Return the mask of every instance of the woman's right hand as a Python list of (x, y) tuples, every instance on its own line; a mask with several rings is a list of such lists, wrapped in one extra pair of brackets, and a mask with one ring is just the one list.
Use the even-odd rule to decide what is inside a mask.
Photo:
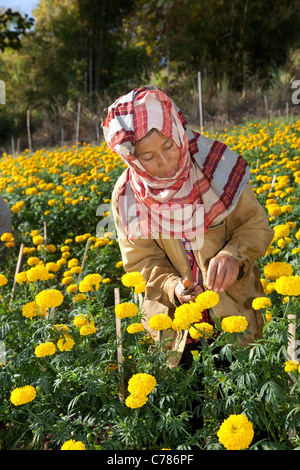
[[(202, 288), (198, 285), (195, 286), (192, 282), (187, 279), (183, 279), (185, 280), (180, 280), (177, 284), (175, 288), (175, 294), (177, 298), (181, 304), (191, 302), (189, 301), (194, 301), (196, 296), (198, 295), (202, 292), (203, 292)], [(194, 288), (194, 292), (191, 294), (181, 295), (183, 290), (194, 286)]]

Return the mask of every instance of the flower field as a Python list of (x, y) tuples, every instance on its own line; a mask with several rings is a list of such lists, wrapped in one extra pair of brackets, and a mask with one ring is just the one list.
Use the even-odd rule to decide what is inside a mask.
[[(238, 337), (248, 327), (244, 317), (228, 317), (221, 323), (217, 320), (213, 331), (208, 324), (198, 323), (204, 308), (212, 308), (218, 301), (218, 295), (209, 291), (199, 296), (193, 304), (178, 307), (173, 322), (167, 315), (154, 317), (152, 327), (160, 331), (189, 328), (192, 335), (202, 342), (201, 354), (193, 352), (190, 370), (168, 367), (169, 354), (151, 340), (141, 324), (143, 309), (141, 300), (145, 286), (140, 273), (125, 274), (117, 241), (109, 230), (99, 236), (96, 226), (110, 216), (109, 210), (97, 215), (98, 205), (108, 206), (114, 184), (124, 168), (120, 159), (103, 144), (97, 148), (83, 143), (76, 148), (42, 149), (31, 155), (26, 151), (15, 158), (4, 154), (0, 162), (0, 190), (12, 210), (13, 232), (1, 236), (0, 309), (0, 363), (0, 449), (5, 450), (57, 450), (61, 449), (114, 450), (168, 449), (231, 450), (287, 450), (300, 449), (300, 326), (299, 322), (300, 260), (300, 189), (300, 120), (293, 123), (273, 122), (268, 126), (253, 122), (209, 137), (217, 138), (245, 157), (250, 164), (252, 189), (269, 215), (270, 226), (274, 229), (274, 238), (264, 257), (259, 260), (265, 296), (254, 300), (254, 308), (261, 310), (265, 323), (263, 337), (250, 348), (239, 347)], [(121, 297), (116, 302), (116, 291)]]

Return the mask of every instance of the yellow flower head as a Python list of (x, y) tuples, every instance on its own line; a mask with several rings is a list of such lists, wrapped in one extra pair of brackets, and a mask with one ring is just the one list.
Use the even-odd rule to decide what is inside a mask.
[(63, 302), (64, 298), (61, 292), (55, 289), (47, 289), (49, 290), (44, 290), (38, 293), (35, 299), (37, 304), (39, 307), (50, 308), (59, 306)]
[(31, 301), (33, 302), (29, 302), (23, 305), (22, 310), (22, 315), (26, 317), (27, 318), (32, 318), (35, 316), (41, 315), (44, 319), (46, 316), (46, 309), (42, 307), (38, 307), (35, 301)]
[(17, 406), (28, 403), (34, 400), (36, 396), (36, 391), (34, 387), (27, 385), (26, 386), (14, 389), (11, 393), (11, 395), (10, 399), (12, 403), (16, 406)]
[(142, 274), (139, 272), (131, 272), (123, 275), (121, 280), (122, 280), (123, 285), (127, 287), (133, 287), (137, 286), (142, 283), (144, 283), (144, 279)]
[(159, 314), (157, 314), (152, 316), (149, 321), (149, 327), (154, 330), (163, 330), (168, 329), (172, 327), (172, 319), (167, 314), (163, 313)]
[(213, 332), (213, 326), (210, 324), (206, 322), (200, 322), (202, 323), (198, 323), (192, 324), (190, 328), (189, 327), (189, 332), (190, 336), (194, 339), (198, 339), (201, 337), (211, 336)]
[(5, 275), (1, 274), (0, 275), (0, 286), (3, 286), (7, 284), (8, 280)]
[(66, 441), (61, 447), (61, 450), (86, 450), (86, 448), (83, 442), (81, 441), (76, 441), (71, 439), (71, 440)]
[(280, 277), (283, 276), (291, 276), (293, 273), (293, 269), (291, 265), (285, 262), (269, 262), (271, 263), (267, 263), (264, 267), (264, 274), (267, 279), (271, 280), (275, 280)]
[(228, 316), (223, 319), (221, 325), (222, 330), (229, 333), (235, 333), (242, 332), (246, 330), (247, 330), (248, 324), (247, 319), (243, 316)]
[(43, 357), (47, 356), (52, 355), (56, 352), (56, 347), (54, 343), (52, 342), (46, 342), (39, 345), (35, 348), (35, 355), (40, 358)]
[(143, 395), (139, 396), (136, 396), (130, 395), (126, 398), (125, 402), (126, 406), (133, 409), (139, 408), (143, 406), (148, 400), (148, 397)]
[(214, 306), (218, 304), (219, 300), (219, 295), (215, 292), (208, 290), (206, 290), (198, 295), (195, 300), (196, 303), (201, 306), (202, 311), (206, 309), (212, 308)]
[(124, 302), (115, 306), (115, 313), (118, 318), (123, 319), (121, 318), (131, 317), (135, 316), (138, 312), (138, 308), (136, 304), (128, 302)]
[(275, 288), (276, 292), (282, 295), (289, 296), (296, 296), (300, 295), (300, 275), (295, 275), (297, 276), (282, 276), (275, 281)]
[(140, 323), (131, 323), (127, 328), (127, 332), (131, 334), (132, 334), (144, 331), (144, 326)]
[(259, 310), (263, 308), (267, 308), (267, 307), (272, 305), (271, 302), (271, 300), (267, 297), (256, 297), (252, 302), (252, 306), (254, 310)]
[(39, 280), (49, 280), (49, 272), (47, 268), (41, 265), (37, 265), (37, 266), (30, 268), (26, 273), (28, 282), (35, 282)]
[(248, 419), (245, 415), (241, 414), (237, 415), (234, 414), (229, 416), (226, 420), (224, 420), (217, 433), (218, 438), (220, 443), (224, 445), (227, 450), (240, 450), (247, 449), (251, 443), (253, 439), (254, 435), (254, 431), (252, 423)]
[(149, 374), (145, 373), (137, 373), (130, 378), (128, 382), (128, 391), (134, 396), (145, 396), (149, 395), (153, 390), (154, 392), (155, 387), (157, 384), (155, 377)]

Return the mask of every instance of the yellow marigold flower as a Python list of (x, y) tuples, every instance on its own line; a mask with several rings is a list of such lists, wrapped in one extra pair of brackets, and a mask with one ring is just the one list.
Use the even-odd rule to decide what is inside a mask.
[(284, 370), (287, 372), (299, 371), (298, 370), (300, 363), (296, 360), (285, 361), (285, 366)]
[(71, 440), (66, 441), (61, 447), (61, 450), (86, 450), (86, 448), (83, 442), (81, 441), (76, 441), (71, 439)]
[(55, 199), (51, 199), (48, 201), (48, 205), (50, 206), (54, 206), (56, 204), (56, 200)]
[(104, 278), (102, 281), (103, 284), (106, 284), (111, 282), (111, 279), (109, 278)]
[(292, 296), (296, 296), (300, 295), (300, 275), (295, 275), (297, 276), (282, 276), (275, 281), (275, 289), (279, 294), (283, 295)]
[(63, 301), (64, 298), (62, 293), (59, 291), (55, 289), (47, 289), (49, 290), (44, 290), (38, 293), (35, 299), (38, 306), (41, 307), (48, 308), (60, 306)]
[(75, 343), (70, 334), (66, 333), (64, 333), (60, 338), (57, 343), (57, 347), (61, 350), (59, 351), (68, 351), (72, 349), (74, 347)]
[(152, 316), (149, 321), (149, 327), (154, 330), (163, 330), (168, 329), (172, 327), (172, 319), (167, 314), (163, 313), (159, 314), (157, 314)]
[(252, 306), (254, 310), (259, 310), (263, 308), (267, 308), (267, 307), (272, 305), (271, 301), (269, 298), (265, 297), (256, 297), (252, 302)]
[(73, 322), (76, 327), (80, 327), (85, 325), (88, 324), (88, 317), (85, 315), (81, 314), (76, 316), (75, 315)]
[(271, 322), (272, 318), (272, 314), (270, 313), (266, 313), (265, 316), (266, 322), (269, 323)]
[(144, 280), (143, 275), (139, 272), (131, 272), (123, 275), (121, 280), (124, 286), (129, 287), (134, 287), (144, 282)]
[(149, 395), (153, 390), (154, 392), (155, 387), (157, 384), (155, 377), (149, 374), (145, 373), (137, 373), (130, 378), (128, 382), (128, 391), (134, 396), (145, 396)]
[(0, 274), (0, 286), (3, 286), (7, 284), (8, 280), (6, 276), (2, 274)]
[(202, 311), (206, 309), (212, 308), (214, 306), (218, 304), (219, 300), (219, 295), (215, 292), (208, 290), (206, 290), (198, 295), (195, 300), (196, 303), (201, 306)]
[(13, 240), (14, 238), (12, 233), (8, 233), (6, 232), (2, 234), (1, 237), (1, 241), (5, 242), (9, 242)]
[(118, 261), (115, 266), (118, 268), (122, 267), (123, 265), (123, 261)]
[(35, 256), (30, 256), (27, 261), (27, 264), (29, 264), (29, 266), (35, 266), (40, 263), (41, 260)]
[(101, 280), (102, 278), (100, 274), (90, 274), (86, 276), (85, 276), (83, 280), (79, 282), (79, 288), (80, 292), (96, 291), (99, 289)]
[(15, 276), (15, 278), (17, 283), (22, 284), (25, 282), (28, 282), (27, 275), (28, 274), (24, 271), (23, 271), (19, 273)]
[(133, 323), (127, 327), (127, 332), (130, 334), (132, 334), (144, 331), (144, 326), (140, 323)]
[(70, 293), (76, 293), (78, 290), (78, 286), (75, 284), (70, 284), (67, 288), (67, 292)]
[(198, 339), (201, 337), (205, 337), (208, 335), (212, 335), (213, 331), (213, 326), (210, 324), (206, 322), (200, 322), (202, 323), (198, 323), (192, 324), (190, 328), (189, 327), (189, 332), (190, 336), (194, 339)]
[(127, 317), (131, 317), (135, 316), (138, 312), (138, 308), (136, 304), (128, 302), (124, 302), (115, 306), (115, 313), (118, 318), (122, 319)]
[(46, 309), (41, 307), (38, 307), (34, 300), (33, 302), (29, 302), (23, 305), (22, 310), (22, 315), (26, 317), (27, 318), (32, 318), (35, 316), (41, 315), (44, 319), (46, 316)]
[(293, 269), (291, 265), (285, 262), (269, 262), (271, 263), (267, 263), (264, 267), (264, 274), (267, 279), (274, 280), (282, 276), (289, 276), (293, 274)]
[(135, 285), (134, 289), (134, 293), (137, 294), (139, 294), (145, 292), (146, 284), (146, 282), (144, 281), (140, 282), (139, 284)]
[(28, 403), (34, 400), (36, 396), (36, 391), (34, 387), (27, 385), (26, 386), (14, 389), (11, 393), (10, 399), (12, 403), (16, 406), (17, 406)]
[(57, 272), (60, 268), (60, 266), (56, 263), (52, 262), (48, 262), (46, 265), (47, 270), (53, 272)]
[(75, 303), (79, 301), (83, 301), (87, 299), (87, 295), (83, 294), (78, 294), (76, 295), (75, 295), (73, 300)]
[(94, 325), (90, 324), (86, 324), (88, 325), (81, 326), (79, 331), (80, 333), (80, 335), (85, 336), (96, 333), (97, 330)]
[(235, 333), (242, 332), (246, 330), (247, 330), (248, 324), (247, 319), (243, 316), (228, 316), (223, 319), (221, 325), (222, 330), (229, 333)]
[(61, 282), (62, 282), (63, 285), (66, 286), (72, 283), (73, 281), (73, 277), (71, 276), (66, 276), (68, 277), (64, 277)]
[(43, 237), (39, 235), (37, 235), (33, 237), (32, 240), (35, 245), (38, 245), (43, 243)]
[(282, 224), (280, 225), (274, 226), (273, 229), (275, 233), (273, 238), (276, 240), (280, 238), (287, 237), (289, 236), (290, 230), (289, 226), (287, 225)]
[(148, 401), (148, 397), (143, 395), (137, 396), (130, 395), (126, 398), (125, 402), (126, 406), (133, 409), (139, 408), (143, 406)]
[(78, 259), (74, 258), (72, 258), (72, 259), (68, 261), (68, 268), (70, 268), (78, 266), (78, 262), (79, 263)]
[(174, 319), (172, 323), (172, 329), (181, 331), (179, 330), (187, 329), (190, 327), (191, 323), (195, 323), (199, 322), (202, 318), (203, 304), (199, 302), (188, 302), (190, 303), (185, 303), (176, 308), (174, 315)]
[(224, 445), (227, 450), (240, 450), (247, 449), (251, 443), (253, 439), (254, 435), (254, 431), (252, 423), (248, 419), (245, 415), (241, 414), (237, 415), (234, 414), (229, 416), (221, 425), (217, 433), (218, 438), (220, 443)]
[(38, 265), (34, 267), (29, 269), (26, 274), (27, 274), (27, 280), (30, 282), (35, 282), (39, 280), (49, 280), (49, 272), (47, 268), (41, 265)]
[(54, 343), (52, 342), (46, 342), (39, 345), (35, 348), (35, 355), (40, 358), (41, 357), (43, 357), (55, 354), (56, 350), (56, 347)]

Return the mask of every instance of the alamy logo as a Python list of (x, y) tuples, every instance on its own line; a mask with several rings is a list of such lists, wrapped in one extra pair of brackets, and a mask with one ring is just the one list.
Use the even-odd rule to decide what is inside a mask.
[(5, 345), (4, 341), (0, 341), (0, 364), (4, 364), (6, 360), (6, 352)]
[(0, 80), (0, 104), (6, 104), (6, 90), (5, 83), (4, 81)]
[(297, 90), (292, 93), (292, 94), (291, 101), (292, 99), (292, 103), (296, 105), (300, 103), (300, 80), (294, 80), (291, 86), (292, 88)]

